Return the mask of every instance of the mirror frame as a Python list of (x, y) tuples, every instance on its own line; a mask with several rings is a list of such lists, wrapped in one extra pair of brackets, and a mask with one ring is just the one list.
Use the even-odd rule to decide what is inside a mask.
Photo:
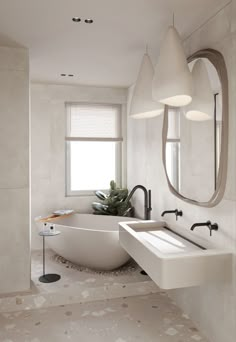
[(228, 88), (228, 79), (227, 70), (224, 58), (222, 54), (218, 51), (213, 49), (203, 49), (196, 52), (187, 59), (188, 63), (189, 63), (196, 59), (201, 58), (207, 58), (214, 66), (217, 72), (222, 88), (222, 126), (221, 139), (220, 158), (218, 174), (215, 191), (211, 198), (206, 202), (202, 202), (191, 199), (184, 196), (179, 193), (172, 185), (168, 176), (166, 165), (166, 145), (168, 130), (168, 106), (165, 106), (163, 126), (162, 137), (162, 156), (164, 168), (169, 188), (172, 194), (173, 194), (180, 199), (191, 204), (197, 205), (203, 207), (213, 207), (217, 205), (222, 199), (225, 191), (227, 176), (228, 152), (228, 126), (229, 116), (228, 111), (229, 111)]

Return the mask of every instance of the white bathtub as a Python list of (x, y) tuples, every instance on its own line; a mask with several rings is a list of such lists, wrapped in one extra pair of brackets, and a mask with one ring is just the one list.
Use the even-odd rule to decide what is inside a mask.
[[(85, 214), (75, 214), (70, 216), (57, 218), (54, 222), (56, 230), (60, 231), (61, 235), (46, 238), (47, 245), (51, 248), (58, 254), (70, 261), (79, 265), (99, 270), (112, 270), (121, 266), (127, 262), (130, 257), (120, 245), (119, 240), (119, 230), (118, 223), (122, 221), (135, 221), (136, 219), (132, 218), (112, 216)], [(37, 222), (38, 228), (43, 229), (44, 222)]]

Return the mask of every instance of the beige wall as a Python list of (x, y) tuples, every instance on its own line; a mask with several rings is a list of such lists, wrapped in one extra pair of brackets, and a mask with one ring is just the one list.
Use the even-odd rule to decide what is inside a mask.
[(0, 256), (0, 293), (5, 293), (28, 290), (30, 287), (30, 239), (29, 216), (29, 66), (28, 50), (17, 48), (0, 47), (0, 114), (1, 118), (0, 133), (0, 154), (1, 158), (0, 177)]
[[(224, 197), (220, 204), (213, 208), (202, 208), (183, 202), (170, 193), (166, 180), (162, 163), (162, 132), (163, 116), (147, 120), (136, 120), (128, 119), (128, 185), (130, 189), (135, 185), (140, 183), (152, 189), (153, 203), (152, 219), (159, 220), (162, 210), (179, 208), (183, 210), (183, 217), (176, 222), (174, 216), (166, 216), (166, 220), (170, 225), (193, 239), (203, 244), (209, 241), (217, 247), (228, 248), (236, 252), (236, 119), (235, 111), (236, 105), (236, 15), (235, 0), (231, 5), (222, 11), (188, 39), (185, 43), (187, 55), (191, 55), (195, 51), (204, 48), (213, 48), (222, 52), (226, 61), (229, 77), (230, 116), (229, 133), (229, 156), (227, 185)], [(233, 270), (233, 279), (231, 283), (221, 284), (209, 284), (199, 287), (176, 290), (169, 292), (177, 302), (193, 319), (208, 337), (211, 342), (235, 342), (236, 338), (236, 265), (234, 261)], [(195, 222), (204, 221), (208, 219), (219, 224), (219, 230), (210, 238), (208, 229), (200, 228), (190, 233), (190, 226)], [(136, 195), (135, 202), (138, 212), (142, 216), (142, 193)], [(132, 95), (132, 87), (128, 94)]]
[[(54, 210), (64, 208), (77, 210), (82, 213), (87, 212), (92, 212), (91, 204), (94, 199), (93, 196), (65, 197), (65, 134), (66, 124), (65, 102), (113, 103), (122, 105), (124, 116), (126, 113), (127, 91), (121, 88), (111, 88), (99, 87), (58, 85), (36, 84), (31, 84), (31, 101), (32, 129), (31, 133), (32, 145), (31, 151), (32, 157), (32, 193), (32, 249), (38, 249), (42, 247), (42, 242), (37, 233), (37, 229), (34, 221), (34, 217), (51, 214)], [(125, 121), (124, 134), (125, 139), (126, 124), (125, 120), (122, 120)], [(122, 179), (126, 179), (125, 174)]]

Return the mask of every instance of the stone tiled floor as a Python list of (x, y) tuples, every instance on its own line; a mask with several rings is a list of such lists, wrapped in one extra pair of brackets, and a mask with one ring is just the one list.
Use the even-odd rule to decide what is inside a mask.
[(33, 310), (0, 314), (0, 342), (63, 342), (67, 341), (74, 342), (133, 342), (137, 341), (144, 342), (197, 342), (195, 341), (207, 342), (188, 317), (181, 312), (178, 308), (168, 297), (164, 292), (149, 295), (115, 299), (55, 307), (44, 309)]

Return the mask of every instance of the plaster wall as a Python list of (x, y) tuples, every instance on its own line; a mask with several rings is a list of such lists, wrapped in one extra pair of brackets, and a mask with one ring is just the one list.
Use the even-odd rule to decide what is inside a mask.
[[(229, 81), (229, 131), (228, 172), (226, 189), (223, 200), (214, 208), (204, 208), (192, 205), (180, 200), (170, 193), (165, 176), (162, 161), (162, 132), (163, 116), (147, 120), (135, 120), (128, 118), (128, 150), (127, 154), (128, 166), (128, 185), (129, 189), (138, 184), (143, 184), (148, 188), (152, 189), (152, 219), (161, 220), (161, 211), (169, 209), (183, 209), (183, 217), (176, 222), (174, 216), (165, 216), (166, 221), (175, 229), (201, 243), (210, 243), (217, 247), (228, 248), (236, 252), (236, 138), (236, 117), (235, 113), (236, 101), (236, 1), (233, 2), (207, 23), (199, 29), (185, 41), (186, 54), (190, 55), (199, 49), (212, 48), (220, 51), (224, 56), (227, 66)], [(236, 264), (234, 259), (232, 274), (232, 283), (209, 284), (199, 287), (187, 288), (171, 291), (170, 294), (185, 312), (187, 312), (208, 337), (211, 342), (235, 342), (236, 336)], [(209, 220), (219, 223), (219, 230), (210, 238), (208, 229), (201, 228), (197, 229), (193, 232), (189, 232), (190, 227), (193, 223)], [(137, 194), (134, 202), (138, 215), (142, 217), (142, 193)], [(129, 99), (131, 98), (133, 86), (129, 90)]]
[(20, 48), (0, 47), (0, 114), (1, 118), (0, 133), (0, 154), (1, 158), (0, 177), (0, 229), (1, 233), (0, 244), (0, 293), (7, 293), (19, 291), (27, 291), (30, 287), (30, 254), (29, 193), (30, 178), (29, 173), (29, 59), (27, 50)]

